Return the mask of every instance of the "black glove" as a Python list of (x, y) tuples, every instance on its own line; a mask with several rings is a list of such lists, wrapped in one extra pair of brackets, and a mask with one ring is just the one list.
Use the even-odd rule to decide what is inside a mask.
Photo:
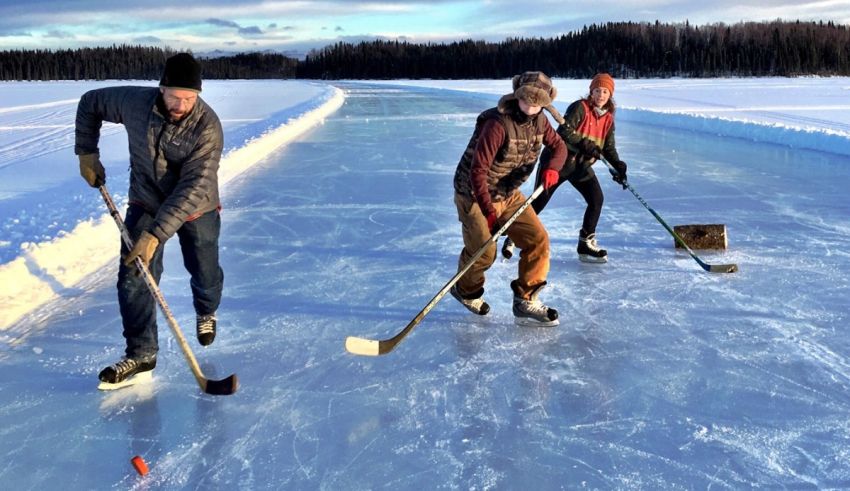
[(626, 189), (627, 179), (627, 164), (623, 161), (620, 160), (616, 161), (612, 161), (611, 164), (614, 168), (617, 173), (612, 175), (614, 181), (622, 185), (623, 189)]
[(591, 140), (587, 138), (583, 138), (577, 143), (577, 147), (581, 152), (583, 154), (589, 158), (597, 159), (598, 160), (601, 156), (601, 150), (598, 145)]

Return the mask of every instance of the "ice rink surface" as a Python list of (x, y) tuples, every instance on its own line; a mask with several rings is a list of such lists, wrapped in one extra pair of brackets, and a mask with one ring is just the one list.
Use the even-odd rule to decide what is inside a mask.
[[(124, 352), (114, 286), (116, 268), (108, 268), (49, 306), (24, 343), (6, 349), (0, 359), (0, 481), (10, 489), (654, 489), (841, 488), (850, 486), (850, 358), (848, 327), (850, 252), (850, 167), (845, 156), (636, 123), (617, 122), (617, 144), (634, 188), (669, 224), (724, 223), (731, 243), (727, 252), (698, 252), (707, 263), (738, 263), (738, 274), (708, 274), (684, 253), (674, 251), (672, 238), (638, 201), (598, 169), (606, 199), (597, 237), (611, 258), (605, 266), (580, 263), (574, 251), (584, 203), (572, 188), (563, 185), (541, 216), (553, 242), (551, 272), (543, 300), (561, 311), (561, 325), (555, 329), (525, 330), (512, 325), (510, 281), (516, 274), (516, 261), (498, 260), (489, 273), (485, 295), (493, 310), (487, 317), (475, 317), (447, 296), (394, 352), (375, 359), (346, 354), (342, 344), (348, 334), (381, 339), (397, 333), (454, 274), (462, 242), (453, 201), (452, 176), (479, 112), (493, 104), (479, 95), (351, 82), (336, 84), (346, 91), (346, 104), (322, 125), (234, 180), (223, 196), (222, 257), (226, 286), (215, 345), (197, 346), (188, 280), (176, 245), (167, 247), (162, 289), (210, 379), (237, 372), (242, 386), (232, 397), (202, 395), (164, 322), (160, 324), (160, 356), (152, 384), (110, 393), (96, 392), (96, 373)], [(145, 458), (151, 473), (141, 478), (129, 464), (135, 454)]]

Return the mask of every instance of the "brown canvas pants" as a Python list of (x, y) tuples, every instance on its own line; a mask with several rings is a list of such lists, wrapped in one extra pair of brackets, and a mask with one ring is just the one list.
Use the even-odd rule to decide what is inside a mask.
[[(518, 277), (515, 294), (528, 300), (535, 288), (546, 281), (550, 265), (550, 246), (548, 234), (532, 207), (528, 207), (512, 224), (507, 230), (507, 234), (521, 251), (518, 266)], [(462, 227), (464, 246), (459, 258), (458, 270), (462, 269), (473, 255), (491, 238), (486, 219), (475, 200), (455, 193), (455, 202)], [(483, 289), (485, 281), (485, 273), (492, 265), (496, 258), (497, 250), (496, 244), (491, 244), (487, 250), (457, 282), (457, 288), (461, 295), (468, 295)], [(492, 203), (501, 219), (506, 220), (522, 206), (526, 198), (518, 189), (505, 200)]]

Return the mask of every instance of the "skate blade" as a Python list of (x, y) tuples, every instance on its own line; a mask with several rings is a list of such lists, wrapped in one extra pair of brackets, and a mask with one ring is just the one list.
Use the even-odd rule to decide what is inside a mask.
[(596, 263), (598, 264), (607, 262), (607, 256), (599, 258), (597, 257), (583, 254), (579, 254), (579, 261), (587, 263)]
[(539, 327), (554, 327), (559, 325), (559, 320), (557, 319), (550, 321), (539, 321), (529, 318), (519, 317), (515, 317), (515, 325), (523, 327), (530, 327), (534, 328)]
[(152, 381), (152, 370), (141, 372), (120, 382), (116, 383), (100, 382), (98, 386), (97, 385), (98, 390), (106, 391), (115, 390), (143, 383), (147, 383)]

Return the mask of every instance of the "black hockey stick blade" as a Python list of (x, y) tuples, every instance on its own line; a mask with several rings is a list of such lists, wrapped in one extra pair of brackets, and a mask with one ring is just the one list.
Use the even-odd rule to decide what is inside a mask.
[(221, 380), (211, 380), (207, 379), (204, 388), (204, 392), (211, 395), (232, 395), (238, 388), (238, 379), (235, 373), (226, 378)]
[[(146, 265), (139, 257), (134, 260), (138, 271), (167, 320), (172, 332), (177, 340), (193, 374), (199, 386), (205, 393), (213, 395), (230, 395), (236, 392), (239, 384), (235, 373), (223, 380), (210, 380), (206, 378), (200, 368), (196, 359), (153, 276)], [(132, 250), (134, 245), (129, 233), (113, 200), (106, 188), (105, 184), (100, 184), (99, 190), (112, 217), (121, 234), (122, 240), (128, 250)]]

